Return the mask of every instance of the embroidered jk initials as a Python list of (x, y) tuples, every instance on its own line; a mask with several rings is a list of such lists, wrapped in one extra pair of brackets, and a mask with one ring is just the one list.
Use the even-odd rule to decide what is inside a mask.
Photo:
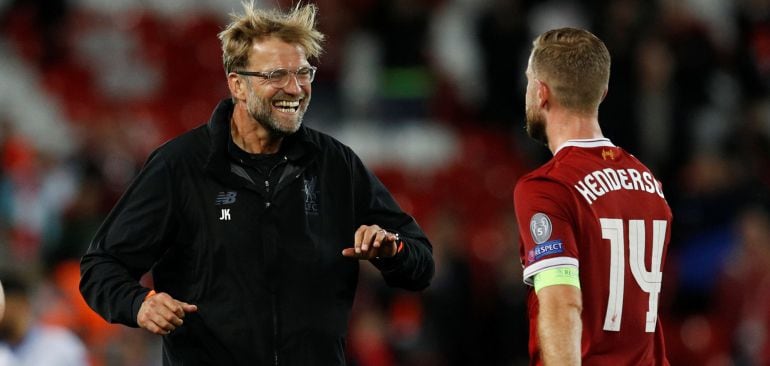
[(230, 213), (230, 209), (221, 209), (221, 215), (219, 219), (221, 221), (229, 221), (231, 218)]

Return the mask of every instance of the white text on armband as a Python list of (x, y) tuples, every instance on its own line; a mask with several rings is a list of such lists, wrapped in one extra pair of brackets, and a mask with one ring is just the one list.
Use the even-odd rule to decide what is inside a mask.
[(606, 169), (594, 171), (588, 174), (574, 185), (575, 189), (591, 204), (608, 192), (620, 190), (636, 190), (650, 193), (654, 193), (664, 198), (660, 182), (655, 179), (652, 174), (646, 171), (641, 172), (635, 169), (616, 169), (606, 168)]

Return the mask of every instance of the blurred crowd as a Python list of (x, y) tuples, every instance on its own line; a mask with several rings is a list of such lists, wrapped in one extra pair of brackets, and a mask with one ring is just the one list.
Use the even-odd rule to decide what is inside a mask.
[[(525, 365), (528, 327), (511, 192), (517, 177), (550, 158), (547, 149), (527, 139), (524, 130), (524, 73), (532, 39), (542, 31), (563, 25), (590, 29), (605, 41), (613, 57), (609, 94), (599, 110), (604, 135), (645, 162), (661, 181), (675, 219), (659, 309), (672, 365), (770, 365), (770, 0), (318, 0), (320, 25), (328, 40), (321, 60), (306, 124), (334, 135), (355, 149), (427, 232), (433, 243), (437, 272), (431, 287), (421, 294), (389, 289), (372, 267), (364, 264), (348, 340), (349, 363), (354, 366)], [(55, 345), (45, 348), (61, 361), (83, 349), (90, 365), (159, 365), (159, 339), (140, 330), (108, 325), (88, 309), (78, 293), (79, 261), (96, 229), (154, 147), (205, 121), (219, 100), (228, 97), (217, 36), (239, 0), (176, 0), (139, 2), (130, 0), (0, 0), (0, 281), (18, 284), (17, 315), (0, 322), (0, 360), (34, 336)], [(272, 0), (260, 5), (289, 7), (294, 1)]]

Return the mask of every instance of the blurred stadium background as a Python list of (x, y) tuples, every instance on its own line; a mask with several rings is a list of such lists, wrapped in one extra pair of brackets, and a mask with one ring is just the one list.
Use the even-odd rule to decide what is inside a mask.
[[(388, 289), (370, 266), (364, 264), (348, 342), (351, 366), (428, 365), (526, 365), (527, 320), (510, 190), (519, 176), (550, 158), (547, 150), (528, 140), (523, 130), (524, 72), (532, 38), (544, 30), (565, 25), (588, 28), (605, 40), (613, 57), (611, 84), (599, 118), (606, 136), (644, 160), (661, 180), (676, 217), (659, 311), (666, 333), (669, 357), (674, 365), (770, 365), (770, 0), (590, 0), (319, 0), (321, 29), (328, 37), (305, 124), (330, 133), (353, 147), (383, 180), (405, 210), (413, 213), (434, 243), (437, 272), (433, 285), (421, 295)], [(228, 13), (241, 8), (238, 0), (0, 0), (0, 270), (19, 272), (34, 282), (36, 321), (67, 328), (84, 342), (92, 365), (159, 365), (159, 340), (143, 331), (108, 325), (89, 310), (78, 294), (78, 261), (96, 229), (152, 149), (181, 132), (205, 122), (216, 103), (227, 95), (217, 34), (228, 21)], [(290, 0), (261, 1), (261, 6), (291, 6)]]

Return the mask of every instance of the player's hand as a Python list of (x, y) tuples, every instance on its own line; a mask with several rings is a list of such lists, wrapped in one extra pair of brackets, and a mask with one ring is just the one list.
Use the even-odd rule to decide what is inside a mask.
[(342, 255), (346, 257), (361, 259), (370, 259), (378, 257), (382, 258), (393, 257), (397, 252), (399, 238), (397, 234), (388, 232), (377, 225), (363, 225), (358, 228), (354, 235), (354, 247), (343, 249)]
[(137, 322), (140, 327), (147, 330), (152, 333), (160, 335), (166, 335), (183, 324), (183, 319), (187, 313), (196, 312), (197, 306), (176, 300), (166, 293), (161, 292), (149, 297), (142, 303), (137, 316)]

